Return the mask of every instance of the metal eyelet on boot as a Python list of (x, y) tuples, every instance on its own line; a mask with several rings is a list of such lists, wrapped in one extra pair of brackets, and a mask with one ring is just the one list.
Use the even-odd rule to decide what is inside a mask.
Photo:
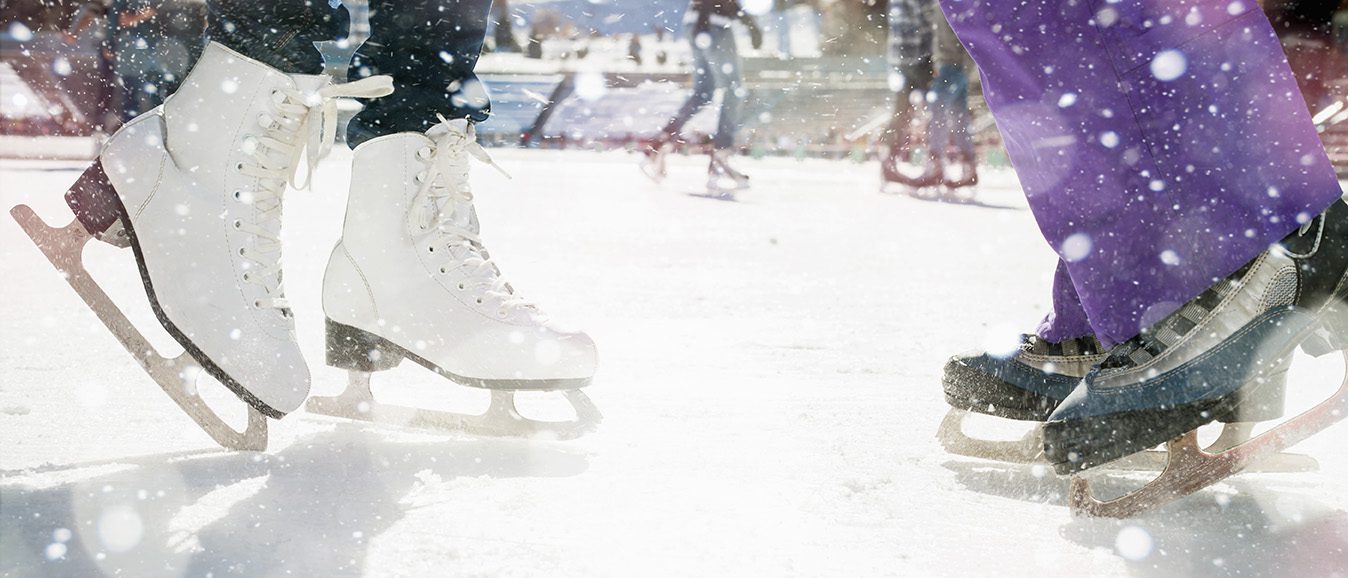
[(432, 156), (433, 152), (431, 147), (423, 147), (417, 151), (417, 157), (422, 160), (427, 160)]

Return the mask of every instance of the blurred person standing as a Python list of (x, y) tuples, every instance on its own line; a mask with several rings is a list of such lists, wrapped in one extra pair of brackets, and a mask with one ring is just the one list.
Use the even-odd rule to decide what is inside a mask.
[[(897, 183), (914, 190), (938, 186), (954, 189), (969, 187), (977, 183), (975, 152), (970, 128), (971, 118), (967, 103), (970, 65), (969, 58), (934, 0), (892, 0), (889, 6), (889, 57), (893, 72), (891, 87), (896, 90), (895, 110), (884, 136), (889, 151), (882, 165), (882, 177), (885, 183)], [(912, 127), (919, 103), (929, 111), (925, 149), (919, 155), (915, 150)], [(917, 167), (906, 171), (905, 165)]]
[(652, 179), (660, 183), (666, 175), (665, 158), (686, 123), (702, 108), (713, 101), (716, 90), (721, 89), (722, 93), (717, 130), (712, 141), (713, 148), (708, 167), (707, 193), (721, 197), (749, 187), (749, 177), (730, 166), (729, 161), (735, 142), (741, 108), (744, 98), (741, 68), (733, 28), (736, 21), (748, 28), (753, 48), (758, 49), (762, 43), (762, 34), (753, 18), (747, 14), (736, 0), (691, 0), (684, 19), (693, 55), (693, 91), (679, 111), (662, 129), (659, 135), (645, 144), (642, 170)]
[(931, 15), (930, 20), (934, 29), (932, 66), (934, 74), (929, 101), (933, 103), (928, 134), (929, 153), (934, 157), (941, 170), (942, 183), (946, 188), (957, 189), (977, 184), (976, 153), (972, 137), (972, 116), (968, 104), (970, 78), (968, 72), (973, 67), (970, 59), (935, 1), (929, 0)]

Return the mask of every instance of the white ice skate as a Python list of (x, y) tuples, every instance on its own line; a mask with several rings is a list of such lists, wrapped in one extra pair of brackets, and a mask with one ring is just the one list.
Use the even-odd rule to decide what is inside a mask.
[[(579, 389), (589, 384), (596, 368), (596, 349), (588, 335), (559, 328), (534, 305), (520, 298), (503, 279), (481, 241), (468, 180), (470, 156), (492, 165), (467, 120), (443, 121), (426, 133), (403, 133), (376, 138), (357, 147), (346, 220), (341, 240), (333, 250), (324, 280), (323, 299), (327, 322), (327, 364), (351, 371), (348, 388), (340, 397), (313, 397), (306, 407), (312, 412), (341, 417), (490, 435), (562, 438), (576, 437), (596, 425), (602, 416)], [(485, 415), (469, 415), (378, 405), (370, 395), (369, 373), (395, 367), (406, 357), (458, 384), (492, 390), (492, 404)], [(564, 392), (577, 414), (574, 421), (542, 422), (522, 418), (514, 409), (513, 394), (519, 390), (556, 390)]]
[(718, 198), (732, 199), (737, 192), (750, 188), (750, 180), (748, 176), (730, 166), (728, 160), (730, 153), (723, 151), (713, 151), (708, 168), (707, 196)]
[[(309, 392), (309, 372), (295, 341), (293, 320), (282, 289), (280, 230), (282, 195), (308, 148), (307, 163), (310, 172), (333, 141), (336, 124), (334, 98), (344, 96), (379, 97), (392, 91), (389, 77), (377, 77), (346, 85), (328, 86), (328, 77), (287, 75), (212, 42), (181, 87), (162, 107), (130, 121), (108, 141), (98, 158), (65, 196), (78, 220), (61, 229), (51, 229), (25, 205), (10, 212), (84, 300), (169, 395), (223, 447), (263, 450), (266, 444), (266, 417), (279, 418), (299, 407)], [(150, 303), (160, 323), (187, 352), (173, 359), (159, 357), (82, 266), (82, 248), (92, 238), (133, 249)], [(196, 396), (196, 378), (203, 370), (249, 404), (249, 426), (243, 433), (231, 429)]]
[(948, 201), (958, 203), (970, 203), (974, 201), (977, 195), (978, 176), (976, 160), (974, 157), (952, 152), (947, 155), (942, 167), (942, 185), (943, 189), (942, 198)]
[(662, 183), (667, 176), (667, 158), (671, 147), (670, 143), (663, 141), (653, 141), (643, 145), (642, 156), (640, 167), (643, 173), (656, 184)]
[[(1033, 335), (1023, 335), (1020, 347), (1009, 357), (976, 352), (955, 356), (945, 365), (942, 383), (946, 399), (951, 408), (939, 427), (937, 436), (944, 448), (951, 454), (1017, 464), (1050, 465), (1044, 453), (1043, 422), (1090, 370), (1109, 355), (1098, 341), (1089, 336), (1052, 343)], [(1237, 411), (1219, 418), (1224, 424), (1218, 436), (1203, 450), (1217, 453), (1250, 440), (1258, 422), (1276, 419), (1282, 415), (1284, 386), (1290, 358), (1282, 361), (1280, 370), (1271, 378), (1275, 383), (1263, 390), (1262, 396), (1245, 400)], [(1297, 472), (1318, 470), (1318, 462), (1309, 456), (1280, 452), (1264, 456), (1245, 471), (1254, 472)], [(992, 439), (965, 431), (970, 419), (989, 425), (989, 420), (1014, 420), (1031, 426), (1024, 434), (1014, 439)], [(1164, 451), (1143, 451), (1114, 461), (1102, 467), (1113, 470), (1159, 471), (1165, 468), (1168, 456)]]

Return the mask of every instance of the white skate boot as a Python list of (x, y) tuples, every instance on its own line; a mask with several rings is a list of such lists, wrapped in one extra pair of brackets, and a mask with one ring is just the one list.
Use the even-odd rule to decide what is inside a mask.
[(673, 145), (663, 138), (659, 138), (644, 142), (640, 145), (642, 157), (640, 167), (643, 173), (656, 184), (662, 183), (667, 176), (667, 157)]
[[(378, 77), (344, 85), (328, 86), (328, 77), (287, 75), (212, 42), (181, 87), (162, 107), (130, 121), (108, 141), (96, 161), (65, 196), (78, 221), (58, 230), (47, 227), (27, 206), (10, 211), (86, 302), (167, 393), (222, 446), (241, 449), (263, 449), (266, 443), (266, 417), (278, 418), (298, 408), (309, 392), (309, 372), (294, 339), (294, 323), (282, 289), (280, 230), (282, 196), (307, 147), (310, 173), (332, 142), (336, 124), (334, 98), (341, 96), (381, 96), (392, 91), (389, 77)], [(92, 236), (121, 247), (132, 247), (151, 306), (162, 325), (187, 352), (173, 359), (161, 358), (82, 268), (81, 250)], [(195, 379), (204, 370), (250, 405), (249, 426), (243, 433), (229, 428), (195, 393)]]
[[(579, 388), (588, 385), (596, 369), (596, 346), (585, 333), (560, 329), (534, 305), (520, 298), (505, 281), (481, 242), (468, 181), (470, 156), (491, 164), (467, 120), (443, 120), (426, 133), (404, 133), (376, 138), (356, 148), (346, 220), (341, 240), (333, 250), (324, 281), (324, 309), (327, 316), (327, 363), (352, 372), (347, 391), (340, 397), (310, 399), (309, 411), (342, 417), (491, 435), (574, 437), (594, 426), (601, 417)], [(406, 357), (459, 384), (493, 390), (492, 404), (485, 415), (476, 416), (376, 405), (369, 391), (369, 373), (395, 367)], [(565, 422), (539, 422), (523, 418), (514, 410), (513, 393), (519, 390), (562, 390), (576, 411), (576, 420)]]
[(707, 195), (718, 198), (732, 199), (737, 192), (748, 189), (750, 185), (750, 180), (748, 176), (733, 168), (729, 163), (729, 158), (732, 154), (727, 151), (714, 151), (711, 155), (708, 168)]

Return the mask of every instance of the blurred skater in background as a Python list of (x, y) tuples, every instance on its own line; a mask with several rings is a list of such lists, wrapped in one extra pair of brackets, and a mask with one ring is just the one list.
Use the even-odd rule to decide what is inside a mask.
[(737, 0), (691, 0), (684, 20), (693, 52), (693, 92), (675, 116), (669, 120), (656, 138), (646, 143), (642, 168), (649, 177), (660, 183), (666, 175), (665, 157), (686, 123), (702, 108), (713, 101), (717, 88), (722, 92), (717, 132), (712, 141), (712, 150), (708, 168), (707, 190), (710, 195), (724, 196), (749, 187), (749, 177), (730, 166), (729, 157), (733, 154), (741, 108), (745, 95), (742, 82), (741, 64), (732, 27), (738, 21), (748, 29), (753, 47), (758, 50), (762, 43), (762, 33), (753, 19), (742, 8)]
[[(891, 85), (897, 92), (893, 117), (884, 137), (889, 151), (881, 164), (883, 183), (900, 185), (910, 194), (923, 194), (938, 186), (950, 191), (971, 187), (977, 183), (976, 154), (971, 133), (971, 115), (968, 105), (970, 59), (934, 0), (891, 0), (888, 13), (890, 26), (889, 53), (893, 74)], [(916, 116), (923, 108), (927, 113), (922, 120)]]

